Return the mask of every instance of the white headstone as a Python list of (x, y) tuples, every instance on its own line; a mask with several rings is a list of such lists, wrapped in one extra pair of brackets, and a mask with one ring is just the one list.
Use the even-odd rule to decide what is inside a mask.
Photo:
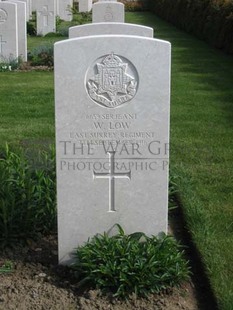
[(37, 9), (38, 2), (40, 2), (40, 0), (32, 0), (31, 3), (32, 7), (32, 11), (36, 11)]
[(16, 3), (17, 7), (17, 19), (18, 39), (18, 55), (24, 60), (22, 61), (27, 61), (27, 34), (26, 15), (26, 3), (22, 1), (12, 0), (8, 0), (11, 2)]
[(37, 35), (44, 35), (50, 32), (55, 32), (56, 30), (55, 17), (55, 1), (53, 0), (40, 0), (40, 2), (38, 3), (36, 15), (37, 15)]
[(32, 15), (32, 11), (31, 0), (15, 0), (15, 2), (20, 2), (18, 1), (23, 2), (26, 4), (26, 20), (29, 21), (31, 19)]
[(18, 37), (17, 10), (17, 6), (15, 3), (5, 2), (1, 1), (3, 2), (0, 2), (0, 56), (1, 60), (9, 60), (10, 57), (14, 59), (18, 57)]
[(57, 14), (61, 19), (67, 21), (71, 21), (72, 19), (72, 13), (71, 9), (73, 6), (73, 1), (71, 0), (57, 0), (58, 11)]
[(92, 9), (92, 0), (79, 0), (79, 12), (90, 12)]
[(124, 4), (121, 3), (116, 1), (100, 1), (93, 4), (92, 15), (92, 21), (93, 23), (106, 22), (117, 22), (124, 23)]
[(73, 38), (78, 37), (94, 35), (116, 34), (122, 34), (133, 35), (149, 37), (153, 37), (153, 28), (148, 27), (139, 25), (122, 23), (97, 23), (95, 24), (87, 24), (71, 27), (69, 29), (69, 38)]
[(142, 231), (148, 235), (155, 235), (162, 231), (167, 232), (168, 194), (168, 157), (169, 123), (170, 73), (170, 43), (145, 37), (116, 35), (104, 35), (102, 36), (92, 36), (66, 40), (55, 44), (55, 82), (56, 118), (57, 187), (59, 251), (59, 263), (68, 264), (72, 261), (72, 253), (77, 246), (82, 244), (95, 234), (111, 230), (116, 223), (120, 224), (127, 233)]
[[(31, 1), (29, 0), (20, 0), (21, 2), (25, 2), (26, 6), (26, 19), (28, 22), (31, 18), (32, 14), (32, 10)], [(15, 0), (17, 1), (19, 0)]]

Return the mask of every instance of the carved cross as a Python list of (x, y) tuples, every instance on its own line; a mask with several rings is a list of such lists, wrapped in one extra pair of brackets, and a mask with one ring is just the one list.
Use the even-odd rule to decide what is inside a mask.
[(109, 212), (114, 212), (116, 211), (115, 206), (115, 179), (118, 178), (126, 178), (131, 179), (131, 171), (124, 173), (115, 172), (114, 162), (115, 152), (111, 151), (106, 152), (109, 154), (110, 171), (107, 173), (98, 173), (94, 171), (94, 178), (104, 178), (109, 179)]
[(48, 26), (48, 22), (49, 16), (53, 16), (54, 13), (53, 12), (49, 12), (48, 7), (46, 4), (44, 7), (43, 5), (42, 11), (39, 11), (38, 13), (43, 16), (43, 22), (44, 26)]
[(2, 45), (7, 43), (7, 42), (2, 40), (2, 35), (0, 35), (0, 54), (4, 53), (3, 52), (3, 46)]

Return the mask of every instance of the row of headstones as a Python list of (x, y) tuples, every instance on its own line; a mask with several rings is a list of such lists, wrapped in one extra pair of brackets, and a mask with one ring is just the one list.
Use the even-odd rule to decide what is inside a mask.
[(71, 21), (72, 19), (72, 14), (71, 10), (73, 6), (73, 0), (34, 0), (34, 10), (36, 11), (37, 29), (37, 35), (45, 35), (48, 33), (52, 32), (56, 32), (56, 16), (58, 16), (63, 20), (67, 21)]
[(0, 1), (0, 61), (8, 62), (10, 59), (15, 60), (20, 56), (25, 62), (27, 59), (27, 40), (26, 17), (26, 3), (22, 1), (10, 0), (6, 1)]
[(92, 3), (92, 0), (79, 0), (79, 12), (88, 12), (92, 10), (92, 21), (93, 23), (104, 22), (124, 22), (124, 5), (116, 0), (107, 0), (109, 1), (101, 0), (97, 1), (99, 2)]
[(0, 61), (9, 61), (9, 59), (16, 59), (20, 56), (22, 60), (27, 61), (27, 26), (26, 22), (32, 17), (32, 10), (36, 9), (37, 19), (37, 35), (44, 35), (50, 32), (55, 32), (55, 18), (56, 16), (55, 11), (63, 20), (70, 21), (72, 18), (72, 14), (70, 10), (73, 2), (72, 0), (29, 0), (0, 0)]
[[(51, 0), (36, 0), (39, 2), (28, 0), (23, 1), (15, 0), (10, 0), (6, 1), (0, 1), (0, 52), (1, 60), (8, 60), (10, 57), (15, 59), (19, 56), (25, 61), (27, 61), (27, 43), (26, 22), (33, 9), (36, 9), (37, 15), (37, 34), (44, 35), (47, 33), (55, 31), (55, 3), (59, 3), (60, 11), (69, 13), (68, 15), (60, 15), (67, 20), (72, 18), (68, 9), (72, 4), (72, 0), (62, 0), (57, 1)], [(104, 22), (124, 22), (124, 5), (116, 1), (107, 2), (103, 1), (99, 1), (93, 5), (93, 23)], [(89, 0), (85, 0), (85, 4), (87, 5)], [(61, 10), (61, 1), (63, 6), (63, 10)], [(88, 8), (82, 7), (86, 10)], [(92, 4), (92, 0), (89, 4)]]
[(26, 3), (27, 21), (31, 20), (33, 10), (34, 11), (41, 11), (41, 7), (45, 6), (49, 6), (50, 10), (54, 16), (58, 16), (62, 19), (66, 21), (68, 21), (72, 20), (72, 14), (70, 8), (74, 7), (73, 6), (73, 0), (45, 0), (47, 1), (39, 0), (19, 0)]
[(56, 43), (54, 51), (55, 79), (57, 181), (58, 228), (59, 262), (63, 264), (70, 264), (74, 258), (73, 254), (76, 247), (81, 245), (97, 233), (112, 232), (116, 223), (120, 224), (127, 234), (141, 231), (149, 235), (156, 235), (167, 230), (168, 202), (168, 162), (170, 78), (170, 42), (153, 39), (153, 29), (145, 26), (124, 23), (124, 7), (121, 3), (99, 0), (93, 7), (92, 14), (94, 23), (69, 28), (69, 39)]

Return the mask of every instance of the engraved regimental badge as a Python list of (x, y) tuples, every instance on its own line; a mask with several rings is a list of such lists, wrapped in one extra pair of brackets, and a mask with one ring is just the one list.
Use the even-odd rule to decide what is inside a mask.
[(0, 9), (0, 24), (6, 22), (8, 16), (6, 11), (2, 9)]
[(115, 108), (131, 100), (135, 95), (137, 91), (138, 83), (138, 76), (137, 71), (131, 62), (124, 58), (111, 53), (100, 58), (96, 60), (96, 61), (92, 67), (88, 69), (86, 80), (86, 88), (89, 95), (91, 99), (100, 105), (104, 107), (111, 108)]

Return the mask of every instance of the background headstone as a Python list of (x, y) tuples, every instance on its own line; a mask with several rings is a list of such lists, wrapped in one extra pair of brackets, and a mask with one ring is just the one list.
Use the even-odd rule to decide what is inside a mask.
[(115, 22), (124, 23), (124, 4), (121, 3), (116, 1), (100, 1), (93, 4), (92, 13), (92, 21), (93, 23), (106, 22)]
[(95, 24), (87, 24), (71, 27), (69, 29), (69, 38), (73, 38), (78, 37), (94, 35), (116, 34), (122, 34), (133, 35), (149, 37), (153, 37), (153, 28), (148, 27), (144, 26), (126, 23), (97, 23)]
[[(31, 1), (29, 0), (20, 0), (21, 2), (25, 2), (26, 6), (26, 21), (29, 21), (31, 19), (32, 15), (32, 8)], [(15, 0), (17, 1), (19, 0)]]
[(18, 37), (17, 10), (17, 5), (14, 3), (0, 1), (0, 56), (1, 60), (9, 60), (9, 58), (13, 58), (14, 59), (18, 57)]
[(92, 0), (79, 0), (79, 12), (90, 12), (92, 9)]
[(73, 6), (73, 1), (71, 0), (57, 0), (57, 8), (58, 6), (57, 14), (61, 19), (67, 21), (71, 21), (72, 19), (72, 14), (71, 9)]
[(37, 9), (36, 13), (37, 17), (37, 35), (44, 35), (50, 32), (55, 32), (56, 30), (55, 17), (55, 1), (53, 0), (40, 0), (40, 1), (37, 5)]
[(140, 36), (104, 35), (77, 38), (55, 43), (55, 79), (56, 125), (57, 183), (59, 253), (59, 263), (68, 264), (72, 261), (72, 253), (77, 246), (82, 244), (95, 234), (111, 230), (116, 223), (120, 224), (127, 233), (141, 231), (149, 235), (154, 235), (167, 230), (168, 196), (168, 161), (169, 119), (170, 77), (170, 43)]
[(18, 39), (18, 56), (20, 56), (21, 57), (23, 61), (27, 61), (27, 34), (26, 15), (26, 3), (22, 1), (13, 0), (9, 0), (9, 2), (11, 2), (16, 3), (17, 7), (17, 19)]

